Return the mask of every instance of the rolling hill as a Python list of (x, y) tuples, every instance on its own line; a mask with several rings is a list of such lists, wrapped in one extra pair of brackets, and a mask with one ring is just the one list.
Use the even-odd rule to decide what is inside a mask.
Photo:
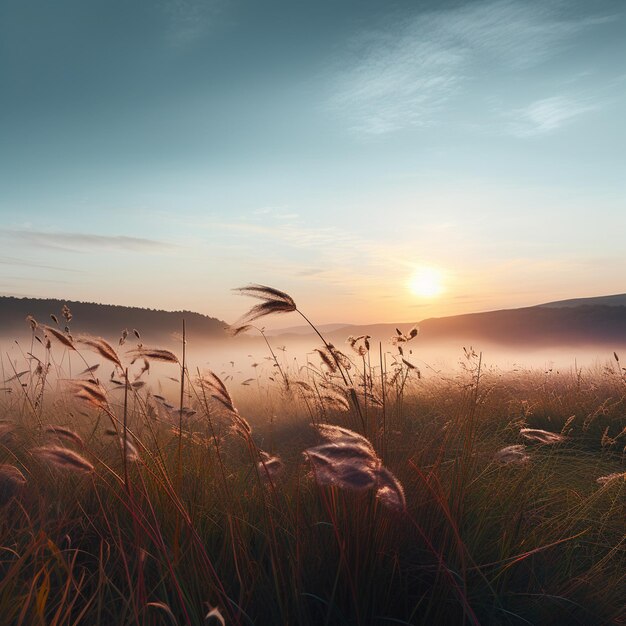
[(118, 338), (125, 328), (131, 333), (136, 328), (141, 334), (142, 341), (153, 344), (158, 343), (164, 345), (179, 340), (184, 317), (187, 335), (191, 338), (200, 339), (222, 339), (227, 336), (224, 330), (227, 324), (221, 320), (197, 313), (186, 311), (173, 312), (143, 308), (48, 299), (0, 297), (0, 335), (12, 337), (23, 336), (30, 331), (25, 319), (27, 315), (31, 315), (41, 323), (55, 325), (50, 316), (54, 314), (58, 319), (62, 329), (66, 324), (61, 312), (64, 303), (70, 308), (73, 317), (69, 325), (74, 334), (82, 333), (99, 335), (111, 340)]

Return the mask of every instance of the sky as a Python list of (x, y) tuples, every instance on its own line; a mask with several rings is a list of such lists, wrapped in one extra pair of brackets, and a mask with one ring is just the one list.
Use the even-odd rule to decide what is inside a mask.
[(560, 299), (626, 292), (626, 123), (626, 2), (615, 1), (491, 0), (456, 1), (140, 0), (0, 0), (0, 295), (46, 297), (205, 313), (232, 322), (250, 305), (231, 290), (249, 283), (268, 284), (291, 293), (299, 307), (318, 322), (409, 322), (435, 316), (530, 305)]

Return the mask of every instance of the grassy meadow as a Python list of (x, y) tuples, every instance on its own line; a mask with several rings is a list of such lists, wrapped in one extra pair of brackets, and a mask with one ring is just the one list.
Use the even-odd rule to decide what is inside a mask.
[[(3, 358), (0, 403), (0, 611), (2, 624), (162, 624), (355, 625), (432, 624), (626, 624), (626, 467), (626, 378), (618, 354), (603, 366), (557, 372), (536, 369), (505, 371), (484, 365), (480, 354), (466, 346), (456, 370), (441, 372), (415, 365), (421, 339), (413, 329), (399, 329), (386, 345), (372, 344), (366, 335), (335, 347), (316, 335), (315, 356), (299, 364), (267, 341), (267, 365), (244, 379), (209, 372), (188, 361), (184, 341), (176, 352), (141, 344), (141, 334), (130, 329), (118, 340), (83, 336), (68, 310), (52, 320), (28, 320), (31, 335), (17, 360)], [(259, 299), (232, 332), (256, 334), (265, 315), (300, 312), (287, 294), (262, 286), (242, 291)]]

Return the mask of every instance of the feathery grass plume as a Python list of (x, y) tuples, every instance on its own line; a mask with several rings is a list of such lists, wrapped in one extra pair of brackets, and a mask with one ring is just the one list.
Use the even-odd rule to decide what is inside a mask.
[(174, 363), (178, 364), (179, 360), (173, 352), (163, 349), (139, 347), (129, 351), (126, 354), (132, 357), (131, 364), (134, 364), (139, 358), (155, 361)]
[[(181, 437), (186, 439), (197, 445), (207, 445), (216, 440), (212, 438), (206, 437), (202, 432), (196, 431), (181, 430), (175, 426), (170, 427), (170, 431), (176, 438)], [(220, 439), (217, 436), (216, 439)]]
[(560, 434), (565, 436), (572, 432), (572, 429), (569, 429), (569, 426), (573, 423), (576, 418), (576, 414), (573, 414), (566, 420), (564, 424)]
[(73, 443), (80, 447), (84, 447), (84, 443), (82, 439), (78, 434), (71, 430), (65, 427), (53, 425), (50, 425), (45, 428), (45, 432), (56, 436), (61, 439), (64, 439)]
[(530, 441), (534, 441), (546, 445), (556, 444), (565, 441), (566, 437), (562, 435), (540, 429), (522, 428), (520, 431), (520, 435), (524, 438)]
[(61, 311), (63, 316), (67, 323), (71, 322), (73, 316), (70, 309), (67, 304), (64, 304)]
[(293, 385), (294, 384), (302, 389), (302, 390), (311, 394), (315, 394), (315, 391), (311, 385), (304, 381), (294, 381)]
[(22, 488), (26, 485), (26, 479), (20, 470), (15, 466), (8, 464), (0, 464), (0, 506), (6, 503), (12, 498), (17, 495)]
[(102, 338), (83, 335), (77, 339), (77, 343), (87, 346), (92, 349), (105, 359), (112, 362), (121, 369), (123, 369), (120, 359), (114, 349)]
[(121, 334), (118, 344), (120, 346), (124, 345), (128, 336), (128, 330), (126, 329), (124, 329)]
[(175, 409), (174, 405), (168, 402), (163, 396), (157, 394), (153, 394), (152, 398), (157, 401), (159, 405), (163, 406), (167, 411), (172, 411)]
[(100, 367), (100, 363), (94, 365), (87, 368), (78, 374), (78, 376), (89, 375), (93, 374)]
[(236, 336), (242, 333), (246, 332), (252, 328), (255, 328), (249, 324), (245, 324), (238, 326), (229, 326), (225, 328), (232, 336)]
[(610, 428), (611, 427), (607, 426), (604, 431), (602, 435), (601, 442), (601, 448), (610, 447), (617, 443), (616, 439), (613, 438), (608, 435), (608, 432)]
[(404, 490), (401, 484), (394, 474), (384, 467), (380, 467), (377, 471), (376, 478), (376, 498), (385, 506), (395, 511), (402, 511), (406, 510), (406, 500)]
[(362, 357), (363, 357), (368, 353), (370, 349), (370, 345), (369, 340), (372, 337), (368, 335), (361, 335), (356, 337), (352, 336), (349, 336), (346, 341), (350, 346), (355, 353)]
[(597, 483), (601, 485), (605, 485), (619, 479), (626, 481), (626, 472), (622, 473), (619, 472), (599, 477), (596, 480)]
[(148, 602), (145, 606), (146, 608), (150, 607), (159, 609), (167, 615), (171, 622), (172, 626), (178, 626), (178, 622), (170, 607), (163, 602), (157, 601), (152, 602)]
[(282, 460), (277, 456), (272, 456), (263, 450), (259, 452), (261, 459), (257, 465), (259, 473), (273, 481), (281, 472), (284, 466)]
[(328, 343), (327, 347), (329, 351), (333, 357), (336, 363), (337, 363), (346, 370), (351, 369), (352, 363), (348, 357), (334, 346), (332, 343)]
[(51, 335), (61, 343), (67, 347), (72, 350), (76, 349), (74, 345), (73, 341), (69, 335), (66, 335), (60, 331), (52, 327), (45, 325), (41, 326), (46, 335)]
[(73, 388), (75, 397), (79, 398), (88, 402), (101, 409), (108, 410), (108, 402), (104, 388), (98, 383), (90, 381), (84, 381), (74, 380), (69, 382), (71, 387)]
[(413, 370), (418, 369), (417, 366), (414, 365), (404, 358), (402, 358), (402, 363), (407, 366), (408, 369)]
[(38, 323), (35, 318), (31, 315), (27, 315), (26, 320), (29, 324), (31, 327), (32, 332), (38, 328)]
[(370, 448), (359, 442), (329, 442), (316, 446), (314, 449), (317, 454), (324, 457), (330, 461), (335, 460), (335, 461), (352, 460), (358, 459), (368, 462), (372, 461), (376, 465), (377, 461)]
[(362, 491), (372, 488), (376, 483), (376, 469), (370, 465), (371, 459), (365, 462), (355, 457), (345, 458), (334, 458), (326, 454), (319, 453), (316, 448), (311, 448), (304, 451), (304, 455), (311, 463), (316, 481), (322, 485), (336, 486), (353, 491)]
[(525, 452), (525, 445), (511, 445), (503, 448), (497, 451), (494, 456), (495, 460), (503, 464), (525, 464), (531, 459)]
[(350, 411), (350, 405), (346, 398), (340, 395), (336, 394), (325, 394), (320, 396), (323, 403), (329, 405), (328, 409), (329, 408), (335, 409), (343, 411)]
[(218, 607), (214, 607), (209, 611), (205, 617), (205, 622), (214, 619), (218, 621), (221, 626), (227, 626), (224, 618)]
[(15, 428), (15, 423), (6, 420), (2, 420), (0, 423), (0, 442), (5, 442), (11, 440), (13, 436), (13, 432)]
[(400, 348), (399, 344), (408, 342), (415, 338), (419, 334), (419, 329), (414, 325), (407, 334), (403, 333), (400, 329), (396, 328), (396, 335), (391, 338), (392, 344), (397, 347)]
[(337, 370), (337, 364), (333, 357), (331, 352), (325, 347), (320, 349), (317, 348), (313, 350), (318, 353), (323, 363), (329, 371), (331, 373), (335, 373)]
[(276, 313), (288, 313), (296, 310), (296, 305), (293, 299), (286, 293), (271, 287), (257, 284), (253, 284), (249, 286), (233, 289), (243, 295), (250, 296), (262, 300), (262, 302), (252, 307), (238, 320), (234, 326), (241, 327), (264, 316)]
[(375, 454), (374, 448), (368, 440), (367, 438), (346, 428), (340, 426), (329, 424), (317, 424), (313, 426), (318, 432), (322, 438), (330, 442), (337, 443), (359, 444), (364, 446), (369, 449), (372, 454)]
[(140, 456), (136, 447), (127, 436), (125, 442), (124, 437), (119, 437), (119, 443), (122, 450), (125, 454), (126, 460), (129, 462), (136, 462), (140, 460)]
[(135, 377), (135, 380), (139, 380), (146, 372), (149, 372), (150, 368), (150, 364), (148, 360), (144, 358), (143, 360), (143, 364), (139, 372)]
[(324, 485), (333, 485), (355, 491), (361, 491), (376, 488), (376, 497), (384, 506), (397, 511), (405, 511), (406, 503), (403, 487), (396, 477), (384, 466), (368, 440), (363, 436), (343, 427), (326, 424), (313, 425), (327, 443), (305, 450), (304, 454), (312, 464), (314, 476), (317, 482)]
[(74, 471), (89, 473), (95, 470), (92, 464), (77, 453), (69, 449), (58, 446), (43, 446), (45, 447), (34, 448), (31, 452), (42, 459), (58, 467)]
[(232, 399), (222, 380), (213, 372), (209, 370), (205, 375), (198, 378), (198, 382), (210, 393), (211, 397), (219, 403), (227, 412), (234, 422), (235, 431), (245, 437), (249, 436), (252, 430), (246, 419), (241, 416), (235, 407)]

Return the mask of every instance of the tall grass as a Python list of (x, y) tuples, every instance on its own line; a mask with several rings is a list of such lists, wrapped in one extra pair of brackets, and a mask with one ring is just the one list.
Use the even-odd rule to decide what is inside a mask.
[[(21, 363), (2, 359), (4, 387), (0, 404), (0, 616), (5, 624), (281, 624), (617, 624), (626, 620), (625, 472), (626, 385), (618, 357), (604, 369), (561, 373), (527, 370), (506, 373), (486, 366), (474, 350), (465, 350), (462, 367), (446, 374), (420, 373), (405, 344), (418, 341), (417, 332), (399, 330), (390, 346), (370, 345), (370, 337), (349, 338), (345, 352), (320, 337), (318, 358), (302, 367), (280, 360), (266, 338), (277, 375), (258, 376), (258, 388), (226, 383), (213, 372), (192, 369), (183, 355), (139, 344), (122, 353), (123, 337), (117, 350), (100, 338), (81, 337), (31, 320), (32, 338)], [(298, 310), (288, 294), (253, 286), (262, 301), (252, 317)], [(99, 379), (97, 363), (106, 363), (114, 372)], [(159, 386), (172, 377), (177, 390)]]

